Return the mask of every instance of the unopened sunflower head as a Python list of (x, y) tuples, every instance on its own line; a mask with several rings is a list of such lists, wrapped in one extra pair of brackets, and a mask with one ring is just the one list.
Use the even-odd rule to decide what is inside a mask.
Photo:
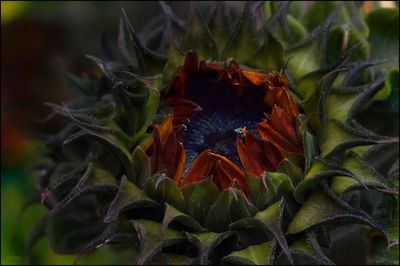
[[(105, 60), (90, 56), (103, 73), (97, 80), (70, 78), (74, 85), (82, 91), (82, 97), (62, 106), (49, 104), (55, 114), (65, 117), (70, 121), (57, 137), (47, 139), (48, 153), (40, 166), (45, 170), (40, 182), (41, 203), (50, 210), (39, 224), (35, 233), (45, 233), (55, 251), (83, 255), (103, 245), (124, 244), (125, 248), (135, 250), (135, 264), (214, 264), (385, 263), (396, 257), (395, 249), (375, 252), (366, 247), (354, 256), (355, 242), (370, 248), (382, 240), (383, 246), (396, 244), (393, 212), (398, 212), (398, 169), (397, 154), (398, 132), (390, 124), (398, 114), (398, 53), (393, 42), (398, 46), (398, 9), (379, 9), (362, 18), (356, 3), (246, 2), (238, 17), (231, 16), (227, 3), (216, 3), (208, 16), (201, 14), (195, 4), (191, 4), (187, 22), (176, 17), (166, 3), (160, 2), (165, 21), (157, 28), (144, 30), (144, 39), (139, 39), (124, 10), (121, 20), (117, 52), (106, 45)], [(380, 122), (373, 118), (373, 113), (381, 115)], [(385, 31), (378, 23), (389, 26)], [(373, 125), (374, 133), (365, 127)]]

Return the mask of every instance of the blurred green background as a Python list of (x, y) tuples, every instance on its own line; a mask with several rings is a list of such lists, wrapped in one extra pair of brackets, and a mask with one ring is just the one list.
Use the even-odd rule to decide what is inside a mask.
[[(71, 96), (64, 78), (65, 73), (69, 72), (79, 76), (92, 65), (83, 55), (90, 54), (101, 57), (101, 37), (104, 31), (111, 43), (116, 43), (120, 9), (125, 8), (137, 32), (155, 18), (162, 16), (158, 2), (90, 1), (58, 1), (20, 2), (1, 1), (1, 156), (1, 264), (27, 264), (28, 241), (35, 224), (46, 210), (38, 204), (29, 207), (21, 213), (22, 205), (33, 195), (36, 185), (36, 177), (30, 169), (41, 147), (32, 137), (36, 129), (45, 126), (37, 121), (46, 116), (47, 110), (42, 102), (56, 102), (67, 101)], [(72, 255), (59, 255), (51, 252), (46, 238), (41, 238), (33, 250), (33, 264), (72, 264), (76, 257)], [(117, 255), (106, 248), (102, 248), (97, 251), (84, 257), (78, 264), (122, 264), (133, 263), (133, 254), (128, 251)], [(179, 17), (186, 18), (189, 2), (167, 2)], [(205, 2), (198, 4), (205, 10), (211, 2)], [(238, 7), (243, 3), (228, 3)], [(371, 7), (366, 6), (366, 13)]]
[[(2, 1), (1, 6), (1, 155), (1, 264), (27, 264), (27, 242), (36, 222), (44, 213), (46, 209), (37, 204), (31, 206), (21, 213), (21, 207), (34, 193), (36, 186), (36, 177), (29, 169), (41, 147), (32, 137), (36, 128), (45, 126), (37, 122), (49, 112), (42, 103), (47, 101), (60, 103), (67, 100), (71, 96), (64, 79), (65, 72), (71, 72), (80, 76), (90, 65), (84, 54), (90, 54), (101, 57), (101, 37), (104, 30), (110, 42), (116, 43), (120, 9), (124, 7), (137, 31), (153, 18), (161, 15), (161, 10), (157, 2), (126, 2), (120, 1), (90, 2), (68, 1), (12, 2)], [(68, 255), (58, 255), (50, 251), (46, 238), (41, 238), (33, 250), (33, 264), (72, 264), (76, 256)], [(78, 264), (117, 264), (133, 262), (133, 255), (128, 252), (116, 255), (105, 248), (83, 258)], [(171, 6), (178, 12), (185, 9), (188, 3), (169, 2)]]

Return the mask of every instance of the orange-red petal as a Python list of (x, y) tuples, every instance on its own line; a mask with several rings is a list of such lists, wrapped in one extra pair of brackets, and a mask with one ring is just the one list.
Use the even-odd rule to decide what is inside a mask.
[(260, 86), (264, 84), (266, 82), (267, 76), (265, 73), (253, 71), (247, 70), (242, 70), (241, 72), (252, 84), (256, 86)]
[(216, 165), (221, 171), (219, 175), (213, 178), (221, 179), (226, 181), (223, 186), (219, 188), (223, 190), (231, 186), (234, 181), (236, 181), (236, 183), (242, 191), (246, 193), (246, 183), (245, 179), (244, 174), (240, 169), (238, 166), (237, 166), (231, 161), (225, 157), (219, 154), (211, 153), (212, 156), (216, 163)]
[(177, 181), (179, 181), (183, 171), (186, 159), (186, 155), (185, 150), (182, 143), (178, 140), (174, 131), (172, 127), (172, 116), (168, 115), (160, 125), (155, 126), (153, 134), (153, 141), (151, 154), (150, 159), (152, 171), (153, 174), (161, 172), (165, 173), (169, 177)]
[(287, 138), (293, 143), (298, 146), (300, 146), (301, 145), (298, 139), (298, 136), (296, 132), (294, 120), (293, 122), (290, 117), (283, 109), (276, 105), (273, 108), (271, 113), (266, 115), (269, 120), (269, 122), (279, 133)]
[(176, 127), (183, 124), (187, 124), (190, 120), (190, 119), (195, 113), (199, 112), (203, 109), (202, 108), (194, 102), (180, 96), (176, 96), (172, 97), (169, 97), (165, 99), (162, 100), (162, 105), (166, 105), (173, 109), (172, 110), (172, 111), (174, 115), (173, 118), (173, 123), (174, 127)]
[(240, 170), (241, 169), (224, 156), (218, 154), (212, 153), (209, 148), (198, 155), (190, 167), (184, 178), (180, 181), (180, 186), (183, 187), (206, 178), (211, 178), (214, 183), (219, 187), (219, 189), (223, 190), (229, 187), (234, 183), (246, 194), (246, 183), (243, 172)]
[(254, 136), (250, 133), (244, 132), (244, 141), (240, 140), (237, 141), (237, 148), (240, 159), (245, 169), (251, 174), (256, 176), (260, 176), (264, 171), (276, 171), (277, 168), (280, 161), (284, 159), (282, 152), (273, 144), (268, 141), (262, 140)]
[(209, 175), (210, 171), (213, 166), (213, 162), (210, 159), (210, 149), (207, 149), (200, 153), (192, 163), (188, 171), (179, 184), (182, 187), (209, 177)]
[(255, 158), (254, 158), (249, 154), (245, 145), (242, 140), (238, 139), (236, 143), (236, 145), (239, 157), (243, 166), (246, 170), (248, 172), (252, 175), (255, 176), (260, 176), (263, 172), (264, 170), (262, 166), (261, 168), (259, 163), (256, 163)]
[(281, 152), (285, 155), (289, 152), (302, 152), (301, 147), (293, 143), (288, 139), (280, 133), (266, 121), (264, 121), (257, 124), (257, 131), (263, 140), (267, 140), (274, 144), (277, 148), (279, 148)]

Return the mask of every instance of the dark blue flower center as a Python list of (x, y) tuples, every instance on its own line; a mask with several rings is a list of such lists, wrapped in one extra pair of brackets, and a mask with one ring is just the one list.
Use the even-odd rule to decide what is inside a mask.
[(183, 137), (187, 158), (186, 169), (199, 154), (206, 149), (210, 149), (214, 152), (225, 156), (239, 166), (241, 165), (236, 148), (236, 140), (240, 133), (240, 128), (246, 127), (248, 131), (255, 133), (256, 129), (256, 123), (260, 122), (264, 117), (263, 113), (271, 110), (264, 102), (264, 98), (261, 89), (256, 87), (245, 88), (244, 93), (237, 93), (242, 88), (223, 82), (219, 82), (215, 77), (197, 77), (189, 80), (185, 96), (202, 107), (203, 111), (194, 115), (189, 123)]

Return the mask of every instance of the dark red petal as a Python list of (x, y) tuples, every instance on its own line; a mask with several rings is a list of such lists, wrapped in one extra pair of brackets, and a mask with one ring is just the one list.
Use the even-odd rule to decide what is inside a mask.
[(301, 147), (298, 146), (294, 144), (288, 139), (273, 128), (267, 121), (264, 121), (257, 124), (257, 129), (258, 133), (261, 137), (263, 140), (267, 140), (269, 141), (279, 148), (283, 154), (287, 154), (287, 152), (301, 152)]
[(162, 154), (163, 158), (162, 157), (163, 162), (163, 166), (164, 170), (168, 169), (169, 177), (172, 177), (172, 173), (176, 172), (175, 171), (174, 167), (172, 167), (176, 165), (176, 156), (178, 148), (178, 142), (174, 133), (171, 133), (168, 138), (163, 148)]
[(256, 176), (260, 176), (263, 173), (264, 169), (259, 164), (255, 162), (255, 158), (249, 154), (245, 145), (242, 140), (238, 139), (236, 142), (237, 151), (242, 164), (246, 171), (252, 175)]
[(186, 56), (184, 64), (184, 69), (187, 75), (189, 76), (193, 75), (198, 71), (198, 67), (199, 63), (197, 54), (193, 51), (189, 51)]
[(186, 152), (184, 147), (182, 143), (180, 141), (177, 148), (176, 158), (174, 167), (175, 171), (175, 173), (171, 178), (177, 183), (175, 184), (179, 184), (184, 168), (186, 161)]
[(236, 165), (231, 161), (225, 157), (219, 154), (212, 153), (213, 158), (217, 163), (219, 167), (227, 177), (227, 178), (232, 184), (233, 180), (236, 180), (242, 190), (245, 191), (245, 181), (244, 174), (237, 165)]
[(277, 96), (277, 105), (284, 109), (291, 117), (293, 121), (296, 121), (297, 116), (299, 115), (299, 111), (297, 106), (293, 99), (285, 88), (281, 87), (282, 88), (278, 88), (279, 92)]
[(185, 90), (188, 79), (187, 75), (183, 67), (178, 67), (174, 78), (171, 84), (167, 90), (167, 94), (171, 96), (178, 96), (176, 95), (182, 96), (185, 94)]
[(280, 162), (285, 158), (284, 156), (279, 150), (276, 146), (271, 143), (267, 141), (264, 141), (264, 150), (267, 155), (266, 158), (267, 156), (266, 170), (271, 171), (276, 171)]
[(295, 125), (291, 120), (290, 116), (281, 108), (279, 106), (275, 105), (272, 110), (271, 114), (267, 114), (267, 117), (270, 121), (270, 123), (279, 133), (287, 138), (293, 143), (297, 146), (300, 146), (301, 144), (298, 139), (297, 133), (296, 132)]
[(183, 97), (177, 96), (173, 97), (169, 97), (165, 99), (162, 101), (162, 105), (166, 105), (173, 109), (172, 110), (174, 115), (173, 119), (173, 123), (175, 127), (180, 125), (182, 124), (186, 124), (190, 121), (189, 120), (195, 113), (199, 112), (203, 109), (202, 108), (194, 102), (187, 99)]
[(217, 64), (211, 63), (207, 63), (206, 61), (202, 60), (199, 65), (199, 71), (203, 73), (215, 73), (217, 76), (227, 71), (226, 70), (223, 66)]
[(247, 153), (250, 158), (248, 159), (254, 161), (253, 164), (255, 165), (256, 175), (260, 175), (265, 170), (266, 166), (267, 158), (267, 154), (265, 153), (263, 141), (256, 137), (252, 134), (250, 133), (244, 132), (244, 143), (247, 150)]

